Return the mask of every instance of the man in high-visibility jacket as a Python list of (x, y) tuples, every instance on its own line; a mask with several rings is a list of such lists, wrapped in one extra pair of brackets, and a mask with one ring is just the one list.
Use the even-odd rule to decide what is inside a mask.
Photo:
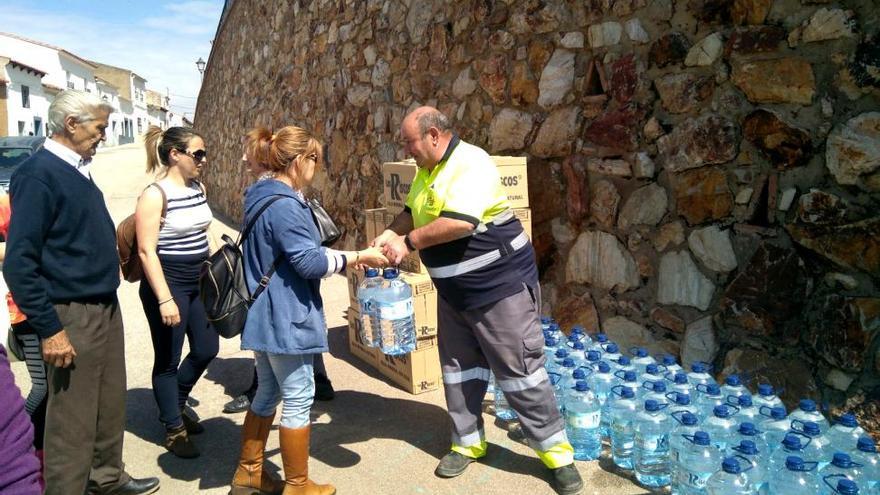
[(497, 169), (486, 151), (460, 140), (443, 114), (433, 107), (420, 107), (405, 117), (400, 128), (407, 155), (414, 158), (419, 168), (406, 199), (406, 208), (371, 244), (384, 247), (386, 256), (395, 264), (412, 251), (418, 251), (438, 291), (439, 347), (447, 406), (453, 425), (451, 451), (442, 458), (435, 472), (440, 478), (460, 475), (471, 462), (487, 454), (481, 407), (491, 370), (495, 374), (496, 384), (518, 415), (526, 440), (553, 474), (555, 488), (562, 494), (580, 493), (584, 484), (573, 462), (573, 454), (544, 364), (543, 339), (540, 323), (541, 298), (534, 250), (519, 221), (515, 218), (501, 186)]

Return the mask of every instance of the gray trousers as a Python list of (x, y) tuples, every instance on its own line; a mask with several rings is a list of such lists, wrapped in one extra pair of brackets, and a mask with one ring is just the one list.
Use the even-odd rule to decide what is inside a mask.
[(125, 419), (126, 377), (124, 337), (122, 319), (118, 303), (114, 301), (105, 303), (84, 303), (74, 302), (55, 305), (56, 311), (77, 354), (70, 368), (57, 368), (48, 364), (49, 388), (44, 447), (44, 475), (47, 495), (83, 494), (89, 484), (103, 492), (129, 481), (122, 460)]
[(523, 432), (531, 447), (540, 452), (567, 441), (563, 419), (559, 412), (553, 390), (544, 367), (543, 338), (540, 322), (540, 287), (532, 289), (524, 285), (522, 291), (484, 307), (463, 311), (455, 310), (442, 297), (438, 298), (439, 348), (447, 406), (453, 425), (452, 446), (469, 447), (478, 445), (485, 439), (481, 407), (487, 388), (490, 368), (496, 377), (496, 387), (503, 391), (511, 407), (517, 412)]

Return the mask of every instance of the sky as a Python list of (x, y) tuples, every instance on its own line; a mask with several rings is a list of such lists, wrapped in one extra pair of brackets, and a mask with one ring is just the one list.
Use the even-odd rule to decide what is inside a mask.
[(146, 79), (148, 88), (163, 93), (170, 92), (172, 112), (185, 113), (192, 119), (200, 84), (200, 76), (195, 63), (199, 58), (208, 61), (212, 41), (224, 4), (224, 0), (186, 0), (180, 1), (130, 0), (94, 1), (78, 0), (3, 0), (0, 9), (0, 32), (7, 32), (59, 46), (81, 57), (115, 66), (129, 69)]

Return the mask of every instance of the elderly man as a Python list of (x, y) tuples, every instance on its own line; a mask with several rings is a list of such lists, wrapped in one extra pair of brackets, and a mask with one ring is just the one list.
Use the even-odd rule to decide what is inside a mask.
[(108, 494), (145, 494), (158, 490), (158, 478), (133, 479), (125, 472), (122, 459), (125, 412), (126, 378), (123, 325), (116, 294), (119, 283), (119, 269), (114, 226), (101, 193), (89, 174), (89, 163), (104, 138), (111, 107), (91, 93), (72, 90), (61, 92), (48, 108), (50, 136), (42, 148), (23, 163), (12, 176), (10, 190), (13, 214), (10, 223), (4, 274), (18, 305), (42, 340), (43, 356), (48, 365), (49, 391), (45, 435), (44, 475), (47, 494), (81, 494), (87, 491)]
[(544, 464), (552, 470), (555, 488), (562, 494), (580, 493), (584, 485), (573, 463), (573, 449), (567, 439), (563, 422), (544, 366), (543, 337), (539, 320), (541, 299), (534, 251), (522, 227), (510, 209), (495, 166), (486, 151), (465, 142), (452, 132), (448, 119), (433, 107), (420, 107), (405, 117), (400, 128), (406, 153), (414, 158), (419, 168), (408, 193), (405, 209), (372, 244), (384, 247), (389, 260), (398, 263), (408, 253), (418, 250), (438, 291), (439, 345), (446, 400), (453, 427), (451, 452), (442, 458), (435, 472), (439, 477), (458, 477), (473, 460), (487, 455), (481, 408), (491, 369), (512, 408), (518, 413), (525, 436)]

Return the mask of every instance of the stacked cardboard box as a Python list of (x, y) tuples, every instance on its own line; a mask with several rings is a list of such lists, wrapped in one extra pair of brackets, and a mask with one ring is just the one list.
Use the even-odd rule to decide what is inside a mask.
[[(404, 356), (387, 356), (377, 349), (366, 345), (361, 339), (360, 332), (361, 319), (357, 297), (357, 289), (364, 277), (363, 271), (348, 269), (348, 279), (350, 306), (348, 314), (349, 328), (349, 344), (352, 353), (378, 370), (392, 381), (411, 393), (416, 394), (437, 389), (442, 384), (437, 339), (437, 292), (417, 253), (411, 253), (400, 263), (401, 277), (412, 289), (417, 341), (416, 350)], [(386, 208), (370, 209), (364, 212), (364, 232), (368, 242), (383, 232), (403, 209), (407, 194), (418, 167), (414, 161), (383, 163), (384, 196)], [(514, 213), (520, 220), (527, 234), (531, 237), (531, 211), (529, 207), (527, 182), (526, 159), (518, 157), (492, 157), (499, 169), (502, 184)]]

